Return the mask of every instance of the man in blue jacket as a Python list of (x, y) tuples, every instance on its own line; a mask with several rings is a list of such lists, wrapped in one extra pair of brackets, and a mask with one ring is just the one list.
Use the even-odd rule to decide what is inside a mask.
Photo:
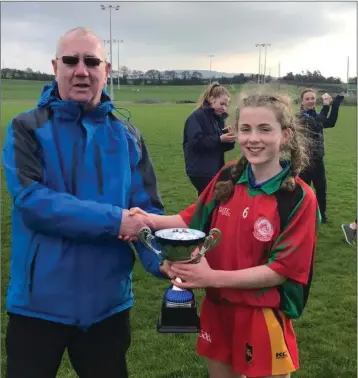
[[(158, 193), (155, 174), (143, 138), (135, 127), (117, 119), (113, 114), (114, 105), (103, 89), (110, 69), (101, 40), (88, 29), (76, 28), (66, 33), (60, 40), (55, 58), (52, 62), (56, 78), (53, 84), (46, 85), (36, 107), (15, 117), (9, 125), (3, 151), (3, 160), (8, 188), (12, 199), (12, 248), (10, 281), (7, 298), (9, 318), (6, 340), (7, 378), (55, 378), (66, 347), (74, 370), (82, 378), (127, 378), (126, 353), (130, 343), (129, 311), (133, 304), (131, 274), (135, 258), (130, 243), (120, 239), (121, 234), (134, 237), (142, 227), (151, 225), (147, 217), (139, 214), (132, 216), (127, 209), (136, 206), (152, 213), (163, 214), (163, 206)], [(168, 271), (167, 264), (160, 264), (156, 255), (135, 241), (134, 245), (146, 270), (158, 277), (165, 277)]]

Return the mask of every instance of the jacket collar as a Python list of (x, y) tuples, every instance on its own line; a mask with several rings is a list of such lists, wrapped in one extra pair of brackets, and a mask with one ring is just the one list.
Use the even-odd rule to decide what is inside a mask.
[(101, 98), (100, 103), (97, 107), (90, 111), (86, 112), (83, 105), (71, 100), (62, 100), (59, 94), (57, 81), (55, 80), (50, 84), (44, 86), (42, 93), (37, 105), (40, 108), (48, 108), (66, 118), (72, 119), (73, 118), (77, 119), (83, 116), (88, 117), (94, 119), (98, 119), (102, 118), (113, 111), (114, 107), (113, 103), (108, 95), (105, 90), (102, 90)]
[(225, 112), (219, 115), (215, 113), (214, 109), (210, 106), (208, 102), (205, 101), (202, 108), (204, 112), (215, 118), (219, 119), (223, 119), (224, 120), (228, 117), (228, 113)]

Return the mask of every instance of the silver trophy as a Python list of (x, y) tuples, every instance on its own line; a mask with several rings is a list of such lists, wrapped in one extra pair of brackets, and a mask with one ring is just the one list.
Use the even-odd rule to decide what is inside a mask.
[[(208, 235), (201, 231), (193, 229), (183, 228), (173, 228), (158, 230), (153, 235), (151, 230), (146, 227), (141, 229), (138, 235), (139, 240), (149, 249), (158, 255), (160, 261), (167, 260), (171, 262), (192, 263), (197, 263), (206, 252), (218, 245), (221, 239), (221, 231), (215, 228), (211, 230)], [(200, 320), (197, 314), (197, 308), (194, 294), (192, 290), (183, 290), (172, 284), (165, 293), (162, 303), (162, 308), (157, 327), (158, 332), (163, 333), (191, 333), (200, 331)], [(195, 247), (199, 247), (199, 252), (192, 256)], [(181, 282), (179, 276), (176, 281)], [(158, 248), (153, 245), (157, 244)]]

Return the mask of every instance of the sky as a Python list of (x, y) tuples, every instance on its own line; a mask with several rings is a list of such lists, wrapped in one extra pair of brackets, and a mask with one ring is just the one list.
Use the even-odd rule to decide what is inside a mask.
[[(60, 36), (68, 30), (78, 26), (90, 27), (101, 39), (110, 40), (110, 9), (101, 10), (100, 4), (120, 5), (120, 9), (112, 12), (112, 39), (123, 40), (119, 47), (119, 64), (133, 69), (145, 71), (150, 69), (167, 70), (209, 70), (210, 62), (208, 55), (215, 55), (211, 60), (212, 70), (231, 73), (257, 73), (259, 66), (259, 49), (256, 44), (267, 43), (266, 73), (277, 77), (280, 68), (281, 76), (289, 72), (298, 73), (302, 71), (319, 69), (324, 76), (339, 77), (345, 81), (347, 76), (347, 57), (349, 56), (349, 77), (357, 76), (357, 2), (351, 2), (202, 2), (118, 2), (114, 3), (84, 2), (1, 2), (1, 66), (22, 69), (30, 68), (44, 72), (52, 73), (51, 60), (54, 56), (57, 42)], [(115, 70), (118, 65), (118, 44), (113, 44), (113, 64)], [(264, 65), (264, 49), (262, 47), (261, 64)]]

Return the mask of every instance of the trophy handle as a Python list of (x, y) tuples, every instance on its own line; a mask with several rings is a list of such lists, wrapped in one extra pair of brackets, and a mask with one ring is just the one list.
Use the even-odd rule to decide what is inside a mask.
[(218, 228), (214, 228), (212, 229), (211, 229), (208, 236), (206, 237), (204, 242), (200, 249), (199, 253), (197, 254), (195, 258), (191, 260), (192, 263), (196, 263), (200, 261), (200, 258), (204, 256), (206, 252), (215, 247), (220, 243), (221, 239), (221, 232)]
[(141, 242), (149, 249), (155, 253), (156, 253), (160, 260), (163, 260), (162, 252), (153, 247), (152, 242), (154, 238), (155, 240), (155, 236), (152, 235), (151, 229), (147, 227), (142, 227), (144, 228), (141, 228), (138, 234), (138, 237)]

